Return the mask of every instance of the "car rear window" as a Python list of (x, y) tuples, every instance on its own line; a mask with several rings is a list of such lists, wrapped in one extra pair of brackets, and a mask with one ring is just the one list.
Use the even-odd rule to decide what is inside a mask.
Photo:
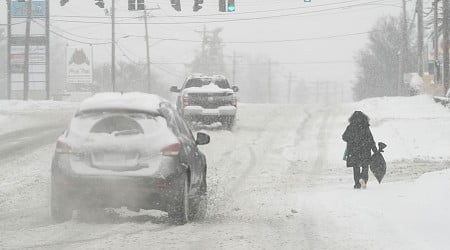
[(200, 87), (211, 84), (211, 82), (212, 82), (220, 88), (226, 89), (230, 88), (228, 81), (226, 79), (222, 79), (204, 78), (193, 78), (188, 80), (185, 86), (185, 88)]
[(87, 134), (96, 134), (101, 133), (119, 135), (154, 133), (156, 131), (169, 130), (165, 117), (152, 115), (142, 113), (112, 112), (92, 112), (88, 113), (83, 113), (78, 115), (72, 120), (69, 133), (75, 133), (80, 135)]
[(120, 133), (125, 134), (143, 134), (144, 132), (142, 127), (137, 121), (126, 115), (114, 115), (103, 118), (94, 124), (90, 131), (92, 133), (101, 133), (116, 134)]

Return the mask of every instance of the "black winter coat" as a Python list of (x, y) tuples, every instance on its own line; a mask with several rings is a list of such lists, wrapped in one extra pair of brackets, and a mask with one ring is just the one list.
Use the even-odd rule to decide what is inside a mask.
[(368, 123), (351, 123), (347, 127), (342, 137), (345, 142), (347, 142), (346, 159), (347, 157), (347, 167), (358, 167), (362, 165), (367, 166), (369, 162), (371, 155), (371, 150), (376, 153), (377, 149)]

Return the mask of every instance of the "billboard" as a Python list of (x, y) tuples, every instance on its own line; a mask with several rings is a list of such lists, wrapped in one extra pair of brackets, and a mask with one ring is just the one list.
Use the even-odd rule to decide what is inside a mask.
[(33, 19), (30, 23), (29, 51), (28, 76), (28, 93), (24, 92), (25, 88), (24, 77), (26, 26), (26, 22), (28, 11), (28, 1), (23, 1), (13, 0), (8, 2), (9, 11), (8, 12), (8, 32), (10, 35), (8, 38), (8, 51), (10, 51), (8, 64), (9, 68), (7, 87), (8, 98), (20, 98), (24, 97), (38, 99), (45, 98), (49, 98), (50, 93), (49, 70), (49, 52), (47, 49), (49, 45), (49, 32), (46, 28), (49, 21), (47, 16), (49, 11), (48, 8), (49, 0), (32, 0), (32, 5), (31, 14)]
[[(27, 2), (23, 2), (13, 1), (11, 3), (11, 17), (16, 18), (18, 17), (25, 18), (27, 17)], [(34, 0), (32, 2), (32, 17), (35, 18), (40, 18), (38, 17), (45, 18), (46, 16), (46, 2), (43, 0), (40, 1)]]
[(93, 81), (93, 76), (92, 53), (92, 47), (89, 45), (79, 45), (77, 46), (68, 46), (66, 51), (66, 59), (67, 79), (67, 83), (77, 90), (82, 90), (84, 87), (92, 85)]

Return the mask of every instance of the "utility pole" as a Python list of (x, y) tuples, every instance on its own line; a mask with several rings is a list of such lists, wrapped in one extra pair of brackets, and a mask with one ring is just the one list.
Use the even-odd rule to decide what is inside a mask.
[(406, 0), (402, 0), (403, 9), (402, 24), (402, 35), (401, 48), (399, 60), (400, 60), (399, 75), (399, 82), (397, 86), (397, 95), (401, 95), (402, 93), (402, 87), (404, 83), (404, 75), (406, 67), (406, 58), (408, 49), (407, 48), (407, 17), (406, 4)]
[(288, 93), (287, 93), (288, 95), (287, 96), (288, 104), (292, 103), (291, 102), (291, 97), (292, 81), (292, 72), (289, 73), (288, 82)]
[(320, 82), (316, 82), (316, 86), (315, 84), (316, 90), (316, 103), (319, 104), (319, 100), (320, 100), (319, 96), (320, 86), (319, 87)]
[(112, 91), (115, 92), (116, 90), (116, 73), (115, 54), (115, 0), (112, 0), (111, 16), (112, 20), (112, 50), (111, 55), (112, 53), (111, 64), (111, 69)]
[(448, 30), (449, 26), (448, 22), (449, 14), (449, 5), (448, 0), (442, 0), (443, 8), (443, 38), (444, 42), (443, 55), (443, 70), (444, 96), (445, 96), (448, 90), (449, 86), (449, 32)]
[(207, 34), (206, 25), (204, 25), (203, 28), (202, 46), (202, 57), (200, 61), (201, 61), (201, 66), (203, 69), (203, 71), (205, 71), (206, 67), (208, 67), (208, 71), (210, 70), (206, 63), (206, 45), (208, 41), (207, 38)]
[(434, 81), (437, 85), (439, 82), (440, 78), (439, 74), (440, 74), (439, 52), (439, 39), (438, 20), (438, 0), (434, 0), (433, 2), (434, 18)]
[(235, 85), (235, 81), (236, 69), (236, 53), (237, 52), (233, 51), (233, 62), (232, 77), (232, 84)]
[(272, 83), (272, 63), (271, 59), (269, 59), (268, 64), (268, 84), (267, 88), (268, 92), (267, 95), (268, 93), (267, 97), (268, 103), (271, 103), (272, 101), (271, 87)]
[(29, 60), (30, 34), (32, 11), (32, 0), (28, 0), (27, 3), (27, 8), (26, 29), (25, 37), (24, 52), (24, 85), (23, 98), (24, 100), (28, 100), (29, 84)]
[(145, 29), (146, 50), (147, 66), (147, 83), (148, 93), (151, 93), (151, 72), (150, 55), (149, 48), (150, 50), (149, 44), (148, 25), (147, 15), (147, 11), (148, 10), (144, 9), (144, 13)]
[(50, 98), (50, 0), (46, 0), (45, 4), (46, 6), (46, 21), (45, 25), (46, 33), (46, 99), (49, 100)]
[(11, 0), (7, 0), (7, 25), (7, 98), (8, 100), (11, 99)]
[(418, 17), (417, 26), (418, 24), (418, 73), (422, 78), (424, 70), (423, 67), (424, 58), (423, 54), (424, 48), (423, 50), (424, 44), (423, 38), (424, 36), (423, 15), (423, 0), (417, 0), (416, 6), (416, 10)]

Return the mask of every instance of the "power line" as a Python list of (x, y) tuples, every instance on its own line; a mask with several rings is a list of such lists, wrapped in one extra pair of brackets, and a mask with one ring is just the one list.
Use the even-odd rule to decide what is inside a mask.
[[(111, 42), (88, 42), (82, 41), (75, 39), (70, 38), (51, 29), (49, 29), (50, 32), (55, 35), (65, 39), (71, 41), (83, 44), (96, 45), (100, 45), (111, 44)], [(37, 22), (32, 19), (31, 19), (33, 22), (43, 27), (44, 25), (41, 24)]]
[[(342, 60), (340, 61), (314, 61), (294, 62), (273, 62), (274, 65), (301, 65), (320, 64), (350, 64), (355, 62), (353, 61), (348, 61)], [(190, 63), (182, 62), (152, 62), (152, 65), (185, 65)], [(239, 63), (239, 66), (244, 66), (263, 65), (267, 65), (267, 62), (262, 62), (260, 63)], [(225, 63), (222, 65), (234, 65), (231, 63)], [(207, 65), (215, 65), (210, 63)]]
[(171, 76), (175, 78), (173, 75), (175, 75), (179, 77), (183, 78), (186, 76), (182, 73), (174, 70), (169, 70), (165, 68), (160, 66), (161, 65), (153, 65), (157, 68), (166, 73), (170, 76)]
[[(241, 41), (223, 41), (222, 44), (253, 44), (274, 43), (295, 42), (306, 41), (319, 40), (335, 38), (339, 38), (346, 37), (362, 35), (368, 34), (372, 32), (377, 32), (376, 30), (374, 31), (370, 31), (351, 33), (342, 34), (325, 36), (311, 37), (303, 38), (289, 39), (273, 40), (269, 40)], [(193, 43), (203, 42), (200, 40), (193, 40), (185, 39), (173, 38), (151, 37), (151, 39), (157, 39), (167, 41), (188, 42), (195, 42)]]
[[(266, 43), (277, 43), (294, 42), (307, 41), (328, 39), (355, 36), (368, 34), (372, 32), (377, 32), (375, 29), (374, 31), (370, 31), (351, 33), (342, 34), (325, 36), (312, 37), (291, 39), (272, 40), (238, 41), (225, 41), (221, 43), (226, 44), (253, 44), (257, 43), (261, 44)], [(108, 44), (112, 43), (110, 41), (106, 42), (89, 42), (81, 41), (77, 39), (70, 38), (66, 36), (54, 31), (55, 30), (50, 29), (51, 32), (56, 35), (66, 39), (72, 41), (80, 43), (96, 45)], [(150, 39), (155, 40), (169, 41), (186, 42), (191, 42), (196, 43), (203, 42), (200, 40), (194, 40), (174, 38), (151, 37)], [(69, 34), (78, 38), (83, 38), (93, 40), (104, 40), (102, 39), (76, 35), (65, 31), (63, 31)], [(123, 38), (136, 37), (144, 37), (142, 36), (126, 35), (119, 38), (119, 39)], [(43, 25), (36, 22), (36, 23), (42, 26)], [(51, 26), (55, 27), (54, 25)]]

